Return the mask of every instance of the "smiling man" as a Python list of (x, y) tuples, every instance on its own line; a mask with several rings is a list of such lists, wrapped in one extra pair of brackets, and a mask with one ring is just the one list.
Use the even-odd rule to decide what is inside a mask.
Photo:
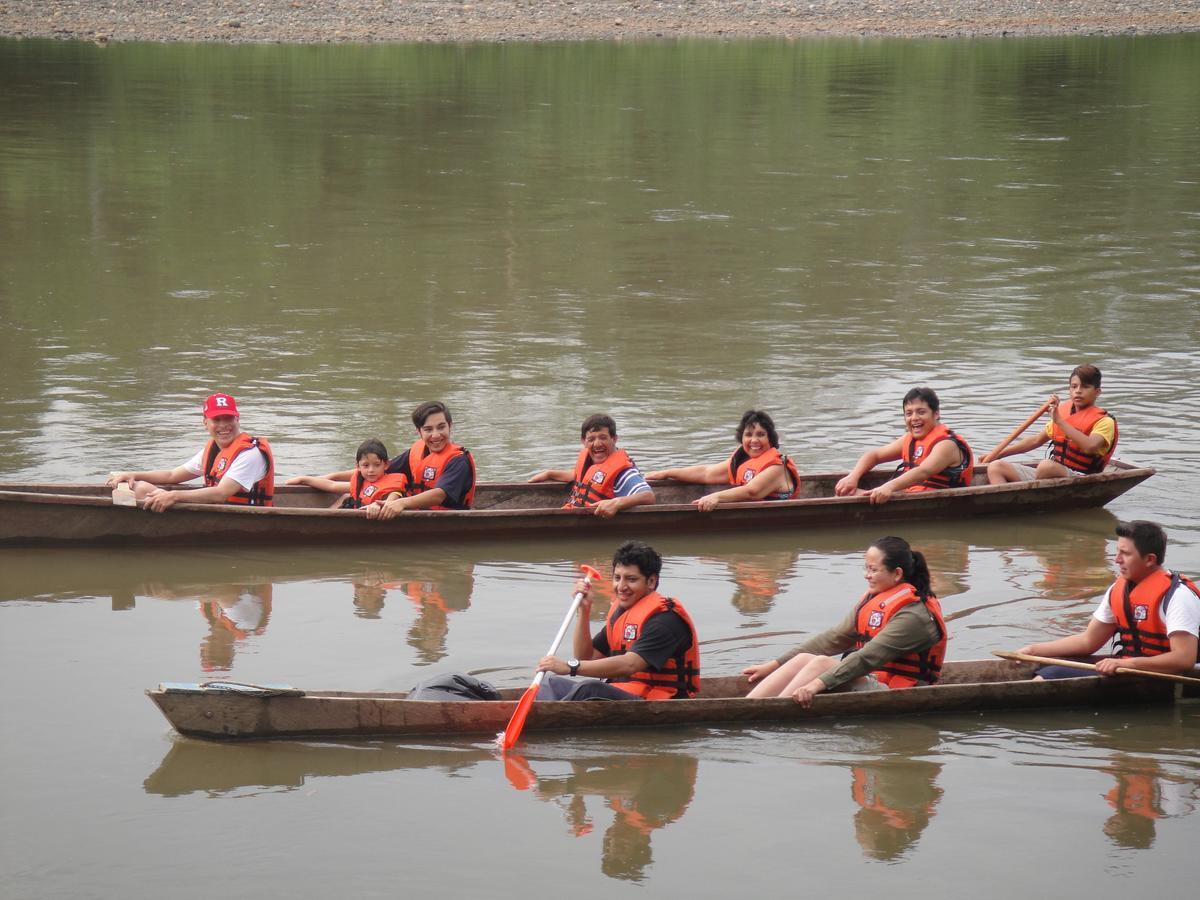
[[(889, 444), (869, 450), (862, 455), (851, 472), (836, 483), (835, 492), (838, 496), (862, 494), (870, 498), (871, 503), (886, 503), (896, 491), (914, 492), (947, 488), (970, 486), (973, 476), (973, 456), (968, 443), (940, 422), (940, 402), (935, 392), (926, 386), (910, 389), (903, 399), (902, 406), (906, 428), (905, 434)], [(858, 485), (861, 478), (879, 463), (900, 460), (897, 476), (872, 490), (859, 489)]]
[(389, 520), (407, 510), (464, 510), (472, 507), (476, 484), (476, 469), (471, 453), (452, 441), (452, 418), (449, 408), (441, 401), (428, 401), (415, 408), (411, 417), (417, 432), (417, 439), (410, 448), (400, 454), (389, 464), (387, 472), (405, 474), (409, 481), (405, 496), (393, 498), (381, 504), (372, 504), (366, 508), (366, 517), (374, 519)]
[[(1027, 645), (1018, 652), (1031, 655), (1055, 657), (1089, 657), (1115, 636), (1114, 655), (1093, 660), (1100, 676), (1113, 676), (1120, 667), (1163, 673), (1189, 673), (1197, 663), (1200, 638), (1200, 592), (1192, 581), (1165, 568), (1166, 536), (1162, 528), (1154, 522), (1138, 520), (1118, 523), (1115, 562), (1120, 576), (1105, 594), (1083, 632), (1052, 641)], [(1048, 679), (1091, 676), (1087, 670), (1051, 665), (1037, 669), (1037, 677)]]
[(545, 470), (530, 477), (529, 482), (555, 481), (571, 483), (571, 489), (564, 508), (591, 508), (595, 515), (608, 518), (625, 509), (656, 502), (654, 493), (628, 454), (617, 446), (617, 431), (614, 419), (606, 414), (593, 414), (583, 421), (580, 431), (582, 447), (573, 470)]
[[(699, 642), (693, 622), (678, 600), (658, 594), (662, 558), (651, 546), (632, 540), (620, 546), (613, 556), (612, 590), (614, 599), (603, 626), (593, 637), (590, 631), (590, 581), (579, 579), (574, 588), (584, 596), (579, 608), (573, 642), (574, 658), (564, 660), (552, 655), (542, 658), (537, 669), (549, 673), (539, 690), (538, 700), (660, 700), (691, 697), (699, 690)], [(587, 680), (575, 681), (574, 676), (583, 676)]]
[[(125, 483), (132, 488), (136, 499), (144, 501), (144, 509), (162, 513), (178, 502), (209, 504), (221, 503), (272, 506), (274, 489), (274, 462), (271, 449), (266, 439), (241, 431), (239, 414), (234, 397), (217, 392), (207, 398), (203, 407), (204, 427), (210, 438), (206, 446), (184, 464), (171, 470), (113, 472), (106, 484), (112, 488)], [(180, 484), (202, 476), (206, 487), (189, 491), (171, 491), (158, 486)]]

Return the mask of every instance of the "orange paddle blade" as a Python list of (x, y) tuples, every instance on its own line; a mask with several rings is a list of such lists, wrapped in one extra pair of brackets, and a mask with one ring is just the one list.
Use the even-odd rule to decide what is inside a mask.
[(518, 740), (531, 707), (536, 697), (539, 685), (535, 683), (526, 689), (520, 700), (501, 737), (500, 744), (503, 750), (509, 750)]
[(517, 790), (528, 790), (536, 786), (537, 778), (524, 756), (518, 752), (510, 753), (505, 753), (503, 757), (505, 774), (510, 784)]

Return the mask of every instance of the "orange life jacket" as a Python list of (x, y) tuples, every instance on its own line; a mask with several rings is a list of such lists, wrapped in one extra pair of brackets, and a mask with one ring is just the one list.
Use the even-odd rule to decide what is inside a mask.
[(456, 610), (451, 607), (440, 593), (436, 583), (414, 581), (400, 584), (405, 593), (418, 610), (429, 607), (446, 614)]
[(646, 622), (655, 615), (673, 610), (688, 626), (691, 636), (690, 646), (665, 662), (660, 671), (642, 671), (611, 682), (616, 687), (649, 700), (659, 700), (691, 696), (698, 692), (700, 666), (699, 643), (695, 627), (688, 613), (676, 599), (663, 597), (656, 590), (649, 593), (623, 612), (617, 615), (619, 603), (613, 602), (606, 619), (606, 637), (611, 656), (618, 656), (629, 651), (641, 635)]
[[(1086, 474), (1095, 474), (1103, 471), (1115, 451), (1117, 443), (1118, 431), (1115, 418), (1113, 418), (1114, 427), (1113, 440), (1105, 453), (1101, 455), (1087, 453), (1067, 437), (1065, 433), (1056, 423), (1052, 424), (1050, 458), (1070, 469)], [(1090, 435), (1095, 424), (1109, 413), (1093, 405), (1077, 412), (1068, 400), (1059, 405), (1059, 414), (1066, 422), (1086, 435)]]
[(922, 684), (931, 684), (937, 681), (946, 652), (947, 630), (938, 599), (931, 594), (922, 601), (912, 584), (903, 583), (879, 595), (865, 594), (856, 610), (856, 629), (854, 650), (861, 649), (883, 629), (897, 612), (911, 604), (923, 602), (936, 621), (941, 637), (934, 645), (922, 651), (906, 654), (889, 662), (882, 668), (871, 673), (881, 682), (891, 688), (904, 688)]
[(1163, 654), (1171, 650), (1165, 619), (1170, 596), (1182, 583), (1200, 598), (1200, 589), (1189, 579), (1160, 567), (1135, 585), (1120, 576), (1109, 592), (1109, 604), (1117, 623), (1116, 652), (1117, 657), (1145, 657)]
[[(469, 451), (449, 441), (442, 451), (436, 454), (427, 453), (425, 442), (419, 438), (410, 448), (408, 460), (408, 468), (411, 476), (406, 495), (413, 496), (434, 488), (445, 466), (453, 459), (464, 455), (470, 468), (470, 486), (463, 500), (464, 508), (472, 508), (476, 487), (476, 470), (474, 461)], [(434, 510), (444, 510), (450, 508), (443, 505), (436, 505), (428, 508)]]
[(600, 501), (614, 497), (614, 486), (621, 473), (636, 465), (624, 450), (618, 448), (613, 450), (602, 464), (592, 464), (589, 450), (585, 447), (579, 453), (574, 470), (574, 475), (568, 499), (562, 508), (575, 508), (592, 506)]
[(210, 439), (206, 446), (204, 454), (204, 485), (209, 487), (218, 485), (236, 457), (247, 450), (256, 449), (262, 451), (267, 463), (267, 470), (263, 478), (248, 489), (239, 490), (227, 499), (225, 503), (272, 507), (274, 490), (274, 465), (273, 454), (267, 440), (242, 432), (222, 451), (214, 440)]
[(1139, 816), (1151, 820), (1161, 818), (1161, 791), (1158, 779), (1154, 775), (1147, 773), (1117, 773), (1117, 785), (1106, 794), (1106, 799), (1115, 810)]
[[(855, 766), (851, 768), (852, 776), (852, 798), (863, 809), (880, 812), (885, 824), (895, 829), (908, 829), (918, 823), (914, 811), (891, 807), (882, 800), (877, 786), (878, 774), (876, 769), (862, 766)], [(933, 802), (923, 806), (922, 810), (927, 813), (932, 812)]]
[(356, 470), (352, 473), (349, 485), (349, 497), (343, 508), (361, 508), (376, 502), (382, 502), (393, 493), (406, 494), (409, 479), (404, 473), (385, 473), (373, 482), (365, 482), (360, 472)]
[(951, 440), (958, 446), (962, 459), (958, 465), (949, 467), (931, 476), (921, 483), (905, 489), (911, 492), (938, 489), (970, 486), (973, 478), (973, 457), (969, 444), (939, 421), (921, 440), (916, 440), (910, 432), (906, 432), (902, 438), (901, 461), (897, 471), (903, 473), (920, 465), (937, 444), (945, 440)]
[(788, 457), (782, 455), (777, 448), (771, 447), (757, 457), (750, 457), (742, 447), (738, 447), (730, 457), (728, 469), (730, 485), (746, 485), (762, 471), (777, 465), (784, 465), (793, 486), (791, 492), (781, 492), (763, 499), (776, 500), (794, 499), (800, 495), (800, 476), (796, 466)]

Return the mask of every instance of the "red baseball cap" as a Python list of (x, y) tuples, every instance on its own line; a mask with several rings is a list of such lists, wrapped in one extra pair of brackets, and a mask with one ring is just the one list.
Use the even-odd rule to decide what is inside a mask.
[(233, 416), (238, 417), (239, 413), (234, 398), (226, 394), (220, 393), (215, 393), (206, 398), (203, 410), (205, 418), (214, 418), (220, 416)]

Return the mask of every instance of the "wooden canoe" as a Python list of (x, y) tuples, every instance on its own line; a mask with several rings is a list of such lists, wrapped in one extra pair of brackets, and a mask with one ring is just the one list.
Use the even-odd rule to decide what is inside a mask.
[[(475, 510), (407, 512), (389, 522), (367, 520), (360, 512), (327, 509), (332, 496), (299, 486), (279, 487), (274, 508), (179, 503), (163, 515), (113, 503), (111, 490), (97, 484), (0, 484), (0, 546), (107, 544), (229, 544), (446, 541), (623, 535), (851, 526), (901, 520), (925, 520), (1028, 513), (1103, 506), (1155, 473), (1153, 469), (1115, 461), (1106, 472), (1090, 476), (991, 486), (981, 472), (969, 488), (896, 495), (888, 504), (872, 506), (865, 497), (835, 497), (833, 487), (845, 473), (804, 475), (801, 498), (788, 501), (723, 504), (709, 514), (696, 511), (690, 501), (720, 487), (667, 481), (654, 484), (658, 502), (603, 519), (583, 510), (561, 509), (567, 488), (560, 484), (493, 483), (478, 486)], [(878, 469), (863, 480), (868, 487), (886, 480), (893, 473)]]
[[(810, 719), (909, 715), (923, 713), (1054, 707), (1089, 707), (1174, 701), (1177, 690), (1170, 682), (1132, 677), (1084, 678), (1049, 681), (1029, 681), (1033, 666), (997, 660), (947, 662), (940, 684), (908, 690), (821, 694), (807, 710), (789, 699), (745, 700), (748, 684), (742, 675), (702, 679), (702, 694), (695, 699), (658, 702), (536, 702), (531, 709), (523, 733), (590, 728), (633, 728), (706, 724), (724, 725), (802, 722)], [(524, 689), (502, 690), (502, 701), (410, 701), (400, 692), (311, 692), (284, 686), (260, 686), (210, 682), (202, 684), (163, 684), (147, 693), (177, 731), (186, 736), (220, 740), (337, 737), (373, 738), (442, 734), (493, 736), (503, 731)]]

